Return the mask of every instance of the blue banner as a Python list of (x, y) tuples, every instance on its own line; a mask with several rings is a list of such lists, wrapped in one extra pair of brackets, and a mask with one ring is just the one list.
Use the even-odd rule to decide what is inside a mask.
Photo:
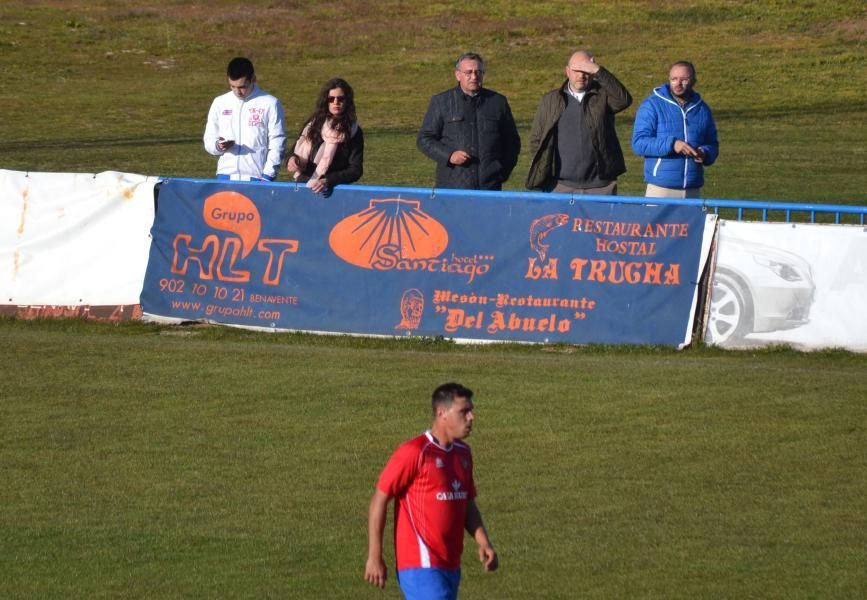
[(697, 285), (705, 217), (701, 207), (565, 201), (549, 195), (481, 192), (433, 194), (395, 188), (341, 187), (327, 198), (296, 185), (182, 180), (168, 180), (160, 186), (149, 261), (141, 301), (144, 312), (164, 317), (290, 330), (505, 341), (679, 345), (688, 340), (692, 305)]

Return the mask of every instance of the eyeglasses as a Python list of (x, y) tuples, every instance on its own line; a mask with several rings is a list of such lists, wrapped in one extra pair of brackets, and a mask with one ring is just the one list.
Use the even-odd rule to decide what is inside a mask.
[(333, 103), (339, 103), (341, 104), (346, 102), (346, 97), (344, 96), (328, 96), (328, 103), (332, 104)]
[(461, 73), (465, 76), (468, 77), (475, 75), (479, 77), (483, 76), (484, 72), (485, 71), (479, 70), (466, 70), (464, 71), (458, 71)]

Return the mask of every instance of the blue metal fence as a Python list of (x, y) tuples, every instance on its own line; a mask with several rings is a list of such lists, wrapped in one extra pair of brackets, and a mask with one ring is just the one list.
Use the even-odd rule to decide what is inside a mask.
[[(817, 223), (817, 215), (827, 215), (837, 224), (843, 223), (864, 225), (867, 221), (867, 206), (831, 204), (816, 204), (714, 199), (675, 199), (638, 197), (634, 196), (597, 196), (574, 194), (563, 194), (532, 192), (501, 192), (386, 186), (353, 185), (346, 187), (379, 195), (423, 194), (431, 197), (457, 195), (464, 197), (494, 195), (512, 197), (519, 199), (538, 199), (543, 200), (561, 199), (570, 203), (581, 202), (700, 206), (715, 214), (720, 214), (720, 210), (730, 212), (737, 221), (749, 220)], [(287, 186), (300, 189), (304, 184), (276, 182), (262, 185)], [(184, 178), (176, 178), (194, 181), (205, 181), (200, 179)], [(726, 213), (723, 217), (730, 218)]]
[[(357, 189), (366, 189), (376, 193), (398, 194), (403, 193), (428, 193), (431, 197), (455, 194), (465, 195), (504, 194), (518, 198), (543, 198), (547, 199), (558, 198), (571, 202), (614, 202), (632, 204), (659, 204), (701, 206), (718, 215), (721, 210), (732, 210), (737, 220), (785, 221), (804, 220), (814, 224), (818, 215), (833, 215), (833, 223), (840, 224), (845, 222), (864, 225), (867, 217), (867, 206), (828, 204), (815, 204), (714, 199), (668, 199), (627, 196), (594, 196), (574, 194), (561, 194), (530, 192), (493, 192), (438, 189), (371, 186), (352, 186)], [(772, 212), (779, 213), (782, 219), (773, 218)]]

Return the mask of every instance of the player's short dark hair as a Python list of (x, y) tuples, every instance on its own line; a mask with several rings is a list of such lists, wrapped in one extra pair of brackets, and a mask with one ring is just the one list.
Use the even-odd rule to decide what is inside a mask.
[(229, 63), (227, 69), (227, 77), (232, 80), (247, 79), (251, 79), (254, 75), (254, 68), (252, 63), (248, 58), (242, 57), (234, 57)]
[(438, 408), (443, 407), (447, 408), (453, 403), (456, 398), (465, 398), (472, 401), (473, 391), (458, 383), (445, 383), (436, 388), (433, 393), (431, 401), (432, 411), (435, 417)]

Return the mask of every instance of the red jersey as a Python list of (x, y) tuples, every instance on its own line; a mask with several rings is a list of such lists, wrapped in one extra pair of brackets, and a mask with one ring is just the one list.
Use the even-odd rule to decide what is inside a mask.
[(395, 499), (395, 542), (397, 569), (434, 567), (455, 570), (460, 568), (468, 502), (476, 497), (471, 450), (466, 444), (456, 441), (448, 449), (440, 446), (429, 431), (401, 445), (388, 461), (377, 484), (377, 489)]

